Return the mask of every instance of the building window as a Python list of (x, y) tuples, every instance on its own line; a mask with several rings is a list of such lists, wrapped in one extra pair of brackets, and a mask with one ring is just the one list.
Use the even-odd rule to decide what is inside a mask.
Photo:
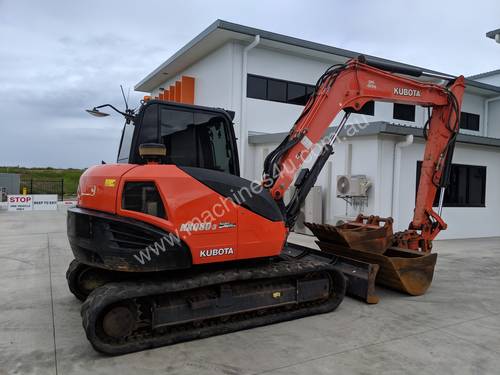
[(475, 131), (479, 131), (479, 129), (480, 115), (471, 113), (463, 112), (461, 112), (460, 123), (460, 129), (470, 130)]
[(247, 77), (247, 97), (252, 98), (299, 105), (305, 105), (314, 90), (315, 86), (301, 83), (276, 79), (272, 78), (253, 75), (249, 74)]
[(393, 118), (395, 119), (414, 122), (415, 120), (415, 106), (413, 105), (394, 103), (393, 112)]
[(247, 80), (247, 96), (251, 98), (267, 100), (267, 80), (266, 78), (248, 75)]
[[(486, 172), (487, 168), (484, 166), (479, 166), (456, 164), (452, 164), (449, 184), (445, 192), (443, 207), (485, 207), (486, 179)], [(417, 161), (417, 191), (421, 172), (422, 161)], [(436, 207), (439, 205), (439, 191), (437, 192), (433, 206)]]
[(302, 105), (306, 102), (307, 88), (305, 85), (294, 83), (288, 83), (287, 100), (288, 103), (294, 104), (298, 104)]
[(351, 108), (347, 108), (346, 107), (345, 112), (355, 113), (360, 114), (373, 116), (374, 114), (374, 107), (375, 109), (374, 101), (370, 101), (366, 103), (365, 104), (362, 108), (358, 109), (360, 110), (355, 110)]
[(267, 85), (268, 91), (268, 100), (282, 102), (286, 102), (287, 96), (287, 82), (279, 80), (272, 79), (268, 79)]

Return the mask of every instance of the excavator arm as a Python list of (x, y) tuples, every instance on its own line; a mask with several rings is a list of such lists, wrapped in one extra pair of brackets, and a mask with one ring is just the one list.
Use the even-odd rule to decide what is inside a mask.
[[(446, 86), (420, 81), (394, 74), (397, 73), (414, 76), (421, 76), (422, 72), (414, 68), (406, 68), (380, 63), (367, 63), (363, 56), (343, 64), (331, 67), (319, 78), (314, 92), (290, 132), (280, 145), (268, 155), (264, 164), (263, 185), (270, 190), (273, 197), (283, 209), (288, 227), (293, 227), (301, 205), (329, 157), (333, 152), (333, 145), (343, 128), (351, 111), (361, 109), (368, 101), (378, 101), (418, 105), (428, 108), (430, 115), (424, 129), (426, 144), (413, 219), (408, 230), (395, 236), (401, 247), (430, 251), (431, 242), (442, 229), (446, 229), (446, 225), (438, 213), (433, 210), (433, 203), (438, 190), (443, 194), (447, 181), (455, 142), (459, 129), (460, 107), (465, 86), (463, 75), (450, 81)], [(284, 192), (288, 189), (305, 160), (321, 140), (330, 124), (341, 111), (345, 111), (344, 117), (331, 136), (324, 144), (312, 167), (308, 169), (302, 169), (295, 180), (295, 193), (286, 207), (283, 203)]]

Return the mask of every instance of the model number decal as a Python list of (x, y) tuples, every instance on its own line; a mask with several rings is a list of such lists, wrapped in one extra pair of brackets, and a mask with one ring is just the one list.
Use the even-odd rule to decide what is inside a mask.
[(208, 257), (217, 256), (227, 255), (231, 255), (235, 254), (233, 248), (229, 247), (227, 248), (219, 248), (203, 250), (200, 251), (200, 257)]
[(201, 223), (195, 223), (189, 222), (187, 223), (182, 223), (180, 227), (180, 231), (190, 232), (197, 231), (208, 231), (216, 229), (218, 227), (215, 225), (211, 225), (213, 224), (209, 222)]
[(411, 89), (405, 88), (395, 87), (394, 90), (394, 95), (405, 96), (415, 97), (419, 97), (422, 95), (421, 94), (420, 90), (415, 89)]

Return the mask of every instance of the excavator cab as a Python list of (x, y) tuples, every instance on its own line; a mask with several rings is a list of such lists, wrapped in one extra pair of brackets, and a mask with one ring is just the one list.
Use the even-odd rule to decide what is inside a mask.
[(123, 130), (117, 159), (118, 163), (143, 164), (147, 163), (139, 154), (140, 145), (153, 143), (165, 145), (166, 155), (161, 157), (160, 164), (172, 164), (184, 167), (194, 167), (219, 171), (239, 176), (239, 162), (235, 135), (232, 121), (234, 117), (234, 112), (211, 108), (162, 101), (152, 100), (144, 103), (139, 110), (133, 121), (126, 123)]

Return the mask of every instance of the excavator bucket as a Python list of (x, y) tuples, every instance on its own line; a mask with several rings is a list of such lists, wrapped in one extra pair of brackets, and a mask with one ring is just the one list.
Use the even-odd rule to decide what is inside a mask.
[[(336, 226), (305, 223), (318, 239), (317, 243), (322, 251), (368, 263), (379, 265), (379, 269), (375, 283), (415, 296), (424, 294), (431, 285), (437, 257), (435, 253), (425, 253), (417, 251), (391, 247), (392, 239), (392, 219), (388, 218), (384, 225), (376, 229), (374, 222), (368, 224), (366, 230), (358, 229), (363, 226), (358, 222), (359, 216), (356, 222)], [(357, 224), (359, 228), (353, 228), (351, 224)], [(365, 233), (366, 239), (360, 234)]]
[(388, 249), (392, 242), (393, 231), (392, 230), (392, 218), (381, 218), (377, 216), (368, 216), (358, 215), (355, 221), (352, 221), (335, 226), (310, 223), (304, 223), (314, 234), (320, 241), (337, 244), (343, 247), (353, 248), (375, 253), (382, 254)]

